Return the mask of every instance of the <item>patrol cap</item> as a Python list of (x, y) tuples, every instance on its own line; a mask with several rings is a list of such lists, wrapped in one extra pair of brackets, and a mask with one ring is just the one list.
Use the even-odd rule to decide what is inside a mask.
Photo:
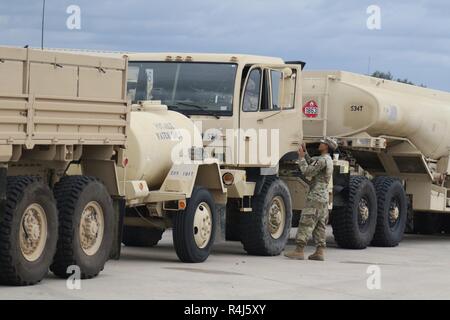
[(329, 138), (331, 137), (327, 137), (321, 140), (320, 139), (320, 143), (326, 144), (332, 151), (336, 150), (338, 148), (338, 144), (336, 140), (337, 139)]

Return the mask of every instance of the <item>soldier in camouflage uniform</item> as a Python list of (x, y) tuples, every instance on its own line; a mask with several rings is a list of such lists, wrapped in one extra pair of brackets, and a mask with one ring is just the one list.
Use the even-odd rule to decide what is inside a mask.
[(308, 155), (303, 145), (299, 151), (300, 164), (300, 169), (306, 178), (311, 181), (309, 192), (307, 196), (305, 209), (302, 212), (297, 233), (296, 240), (297, 247), (294, 251), (285, 253), (285, 256), (292, 259), (304, 260), (304, 249), (307, 244), (309, 239), (313, 237), (317, 250), (313, 255), (309, 256), (309, 260), (324, 261), (324, 250), (326, 247), (326, 227), (328, 220), (329, 191), (328, 189), (333, 173), (333, 162), (329, 153), (336, 149), (337, 145), (336, 141), (330, 138), (327, 138), (321, 141), (319, 148), (321, 156), (312, 158)]

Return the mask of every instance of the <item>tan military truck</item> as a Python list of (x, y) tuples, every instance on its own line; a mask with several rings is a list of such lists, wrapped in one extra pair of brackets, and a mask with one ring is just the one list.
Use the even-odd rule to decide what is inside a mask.
[(250, 254), (272, 255), (279, 254), (287, 241), (292, 213), (297, 217), (304, 205), (308, 182), (299, 172), (297, 164), (297, 150), (301, 141), (306, 142), (312, 155), (319, 140), (326, 135), (338, 137), (341, 144), (341, 153), (334, 155), (335, 170), (334, 185), (330, 186), (333, 230), (337, 243), (343, 248), (362, 249), (369, 245), (394, 246), (401, 242), (406, 225), (414, 225), (415, 230), (421, 232), (439, 231), (444, 227), (437, 220), (449, 210), (448, 171), (447, 111), (450, 94), (342, 72), (302, 72), (303, 62), (286, 62), (278, 58), (225, 54), (209, 54), (156, 53), (154, 54), (130, 54), (128, 91), (131, 101), (159, 99), (172, 110), (178, 111), (198, 122), (203, 134), (203, 143), (209, 155), (221, 161), (223, 180), (228, 192), (226, 216), (226, 239), (240, 240)]
[[(143, 239), (137, 234), (126, 234), (126, 241), (157, 241), (163, 229), (172, 225), (176, 251), (181, 260), (187, 262), (201, 262), (207, 258), (219, 223), (215, 205), (226, 204), (226, 191), (223, 186), (218, 161), (195, 158), (202, 146), (200, 134), (191, 121), (180, 113), (171, 111), (154, 101), (144, 101), (132, 107), (127, 100), (127, 59), (122, 59), (26, 49), (6, 48), (0, 49), (0, 284), (31, 285), (43, 279), (49, 269), (59, 277), (67, 277), (79, 268), (81, 278), (92, 278), (102, 270), (108, 257), (119, 257), (122, 225), (135, 226), (150, 225), (155, 231)], [(148, 213), (153, 219), (144, 218)]]
[[(282, 252), (289, 236), (293, 206), (292, 198), (304, 198), (306, 183), (298, 177), (284, 179), (280, 174), (283, 167), (290, 160), (296, 158), (299, 145), (303, 138), (301, 105), (295, 101), (301, 97), (301, 63), (286, 64), (282, 59), (245, 55), (213, 54), (129, 54), (129, 70), (128, 89), (129, 99), (136, 103), (147, 100), (161, 101), (171, 110), (182, 113), (191, 118), (202, 131), (206, 156), (220, 160), (223, 184), (227, 190), (226, 213), (221, 211), (221, 219), (226, 221), (226, 240), (240, 240), (249, 254), (260, 255), (277, 255)], [(123, 242), (127, 245), (146, 245), (146, 241), (127, 241), (127, 234), (149, 234), (144, 228), (138, 229), (125, 226)], [(293, 203), (300, 206), (301, 199)]]

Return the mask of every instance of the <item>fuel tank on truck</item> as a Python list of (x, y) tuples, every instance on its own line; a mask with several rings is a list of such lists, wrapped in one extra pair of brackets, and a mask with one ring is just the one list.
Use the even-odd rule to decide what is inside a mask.
[[(313, 71), (303, 73), (303, 78), (304, 129), (305, 136), (320, 136), (324, 133), (322, 124), (326, 123), (326, 135), (340, 137), (358, 136), (358, 134), (366, 133), (373, 137), (386, 136), (409, 139), (427, 158), (438, 159), (449, 154), (450, 146), (450, 93), (400, 83), (346, 72), (336, 71)], [(316, 108), (313, 113), (311, 108)]]
[(141, 110), (131, 112), (130, 128), (128, 136), (127, 154), (128, 158), (128, 164), (126, 168), (126, 180), (145, 180), (150, 188), (159, 188), (172, 166), (174, 162), (182, 161), (182, 155), (187, 156), (190, 160), (190, 153), (193, 147), (198, 148), (202, 148), (202, 140), (201, 133), (190, 119), (180, 113), (168, 110), (166, 106), (154, 101), (148, 101), (143, 103)]

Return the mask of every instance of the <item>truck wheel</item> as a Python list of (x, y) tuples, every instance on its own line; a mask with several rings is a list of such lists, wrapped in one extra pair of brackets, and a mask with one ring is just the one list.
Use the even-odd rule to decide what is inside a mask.
[(251, 255), (270, 256), (277, 256), (283, 251), (288, 241), (292, 218), (292, 203), (289, 190), (285, 183), (276, 177), (268, 177), (265, 182), (260, 193), (254, 197), (253, 206), (253, 213), (246, 213), (241, 216), (241, 240), (247, 253)]
[(373, 180), (377, 197), (377, 221), (375, 234), (372, 243), (373, 246), (384, 247), (395, 247), (400, 243), (403, 238), (406, 225), (407, 215), (407, 201), (405, 192), (403, 186), (399, 180), (389, 177), (379, 177)]
[(446, 234), (450, 234), (450, 216), (448, 215), (443, 215), (442, 218), (442, 232), (444, 232)]
[(414, 221), (413, 219), (414, 227), (414, 233), (426, 235), (432, 235), (441, 232), (443, 224), (442, 221), (442, 216), (438, 214), (429, 213), (423, 212), (418, 212), (414, 214)]
[(226, 241), (241, 241), (240, 230), (240, 218), (243, 213), (239, 212), (238, 204), (237, 200), (229, 200), (227, 204), (226, 215)]
[(350, 177), (347, 206), (333, 211), (331, 219), (334, 237), (338, 245), (343, 248), (350, 249), (365, 249), (372, 241), (375, 231), (377, 216), (377, 204), (376, 193), (373, 183), (366, 178), (361, 176)]
[(89, 279), (95, 277), (102, 271), (111, 251), (113, 241), (114, 213), (112, 200), (105, 186), (94, 178), (83, 176), (66, 176), (53, 188), (59, 211), (59, 237), (56, 255), (50, 269), (57, 277), (66, 278), (70, 276), (67, 272), (69, 266), (79, 266), (82, 279)]
[(216, 230), (216, 213), (214, 200), (211, 194), (207, 189), (199, 187), (195, 187), (191, 197), (188, 201), (187, 206), (185, 210), (174, 214), (173, 219), (173, 241), (178, 258), (183, 262), (188, 263), (198, 263), (203, 262), (209, 257)]
[(0, 212), (0, 284), (20, 286), (33, 285), (39, 282), (46, 276), (56, 250), (58, 227), (58, 219), (56, 205), (53, 195), (48, 186), (31, 177), (7, 177), (7, 198), (4, 210)]
[(150, 228), (130, 226), (124, 226), (122, 243), (126, 246), (133, 247), (151, 247), (156, 246), (161, 239), (164, 232), (164, 230)]

